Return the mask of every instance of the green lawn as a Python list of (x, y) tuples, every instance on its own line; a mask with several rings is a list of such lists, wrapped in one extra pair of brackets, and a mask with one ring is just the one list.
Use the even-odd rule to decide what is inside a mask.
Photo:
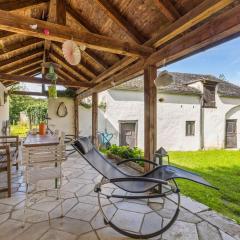
[(182, 193), (204, 204), (230, 218), (235, 220), (240, 224), (240, 151), (220, 150), (210, 150), (208, 151), (182, 152), (170, 152), (170, 159), (171, 163), (177, 166), (200, 174), (212, 184), (220, 189), (220, 191), (213, 190), (189, 181), (178, 180), (179, 185)]

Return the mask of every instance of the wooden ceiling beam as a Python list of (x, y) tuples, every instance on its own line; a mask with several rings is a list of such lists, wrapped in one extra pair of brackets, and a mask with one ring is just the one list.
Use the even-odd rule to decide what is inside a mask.
[[(0, 73), (0, 81), (6, 81), (23, 82), (29, 83), (46, 84), (51, 84), (53, 83), (49, 80), (43, 77), (44, 78), (40, 78), (23, 75), (16, 75), (10, 74)], [(63, 85), (76, 88), (83, 87), (92, 87), (93, 85), (92, 83), (80, 82), (62, 82), (58, 80), (57, 83), (57, 85)]]
[(128, 80), (137, 75), (143, 70), (144, 66), (157, 64), (157, 66), (161, 66), (178, 60), (188, 56), (216, 45), (223, 41), (228, 40), (240, 35), (240, 4), (231, 9), (222, 13), (208, 22), (204, 24), (198, 28), (188, 33), (168, 44), (162, 48), (157, 52), (150, 57), (147, 61), (139, 60), (135, 63), (129, 67), (103, 81), (96, 85), (92, 88), (85, 91), (79, 95), (79, 99), (81, 99), (91, 95), (93, 92), (97, 92), (105, 90), (116, 84), (116, 85)]
[(25, 71), (32, 70), (33, 68), (37, 69), (35, 68), (41, 68), (41, 65), (42, 59), (40, 58), (36, 59), (35, 58), (32, 62), (28, 62), (24, 64), (23, 64), (17, 69), (11, 70), (6, 71), (6, 73), (13, 74), (20, 74), (20, 73)]
[[(63, 42), (67, 40), (73, 39), (77, 44), (82, 44), (86, 45), (86, 47), (102, 51), (131, 56), (142, 56), (146, 57), (153, 53), (155, 49), (148, 47), (142, 46), (138, 44), (127, 42), (120, 41), (120, 40), (100, 35), (82, 31), (77, 31), (72, 29), (68, 26), (64, 26), (28, 17), (18, 15), (14, 13), (8, 12), (0, 9), (0, 29), (21, 34), (35, 37), (49, 40), (59, 42)], [(28, 27), (32, 24), (37, 24), (38, 28), (35, 30)], [(44, 29), (48, 29), (49, 34), (44, 34)]]
[(192, 10), (187, 13), (162, 31), (149, 41), (155, 48), (159, 47), (164, 44), (168, 41), (179, 35), (192, 27), (206, 19), (224, 8), (234, 2), (234, 0), (205, 0), (200, 4)]
[(66, 9), (68, 13), (69, 13), (71, 17), (75, 19), (81, 26), (85, 31), (97, 34), (101, 34), (100, 33), (93, 25), (90, 25), (89, 21), (87, 21), (74, 9), (68, 4), (67, 3)]
[(7, 74), (22, 75), (31, 75), (29, 74), (36, 70), (39, 70), (39, 72), (41, 71), (41, 67), (39, 63), (37, 64), (35, 64), (24, 69), (19, 70), (14, 72), (10, 72)]
[(31, 66), (37, 63), (38, 63), (39, 67), (42, 60), (41, 57), (36, 57), (38, 58), (34, 58), (28, 61), (23, 62), (17, 65), (17, 67), (15, 66), (11, 66), (6, 69), (6, 67), (3, 71), (2, 69), (1, 72), (9, 73), (13, 73), (23, 69), (27, 67)]
[(96, 1), (100, 7), (102, 7), (108, 16), (119, 26), (126, 32), (129, 37), (137, 43), (141, 44), (145, 42), (146, 40), (143, 36), (143, 35), (138, 32), (135, 27), (132, 26), (115, 8), (106, 0), (96, 0)]
[(57, 0), (56, 5), (56, 23), (60, 24), (61, 25), (66, 25), (66, 0)]
[(22, 8), (30, 7), (41, 4), (42, 3), (50, 1), (48, 0), (13, 0), (15, 1), (10, 1), (0, 2), (0, 9), (8, 11), (16, 10)]
[(68, 73), (71, 77), (75, 79), (75, 81), (82, 81), (89, 82), (89, 81), (86, 77), (81, 74), (80, 74), (78, 69), (73, 69), (71, 65), (70, 65), (60, 56), (55, 52), (54, 53), (50, 53), (49, 55), (50, 59), (57, 63), (58, 64), (60, 64), (64, 69), (64, 71), (68, 72)]
[[(64, 59), (62, 55), (59, 54), (59, 52), (62, 53), (61, 45), (59, 43), (55, 43), (54, 45), (53, 43), (53, 48), (52, 48), (55, 53), (57, 53), (58, 57), (61, 61), (65, 63), (74, 70), (78, 73), (79, 73), (84, 76), (87, 80), (91, 80), (91, 79), (96, 77), (96, 74), (91, 71), (85, 66), (83, 62), (79, 62), (81, 63), (75, 66), (68, 64), (66, 60)], [(85, 53), (83, 52), (85, 51), (81, 52), (81, 54)]]
[(8, 59), (0, 61), (0, 71), (5, 69), (6, 67), (14, 65), (15, 66), (25, 61), (27, 61), (37, 57), (40, 57), (43, 53), (42, 49), (38, 49), (40, 48), (36, 49), (26, 52), (22, 54), (20, 54)]
[(43, 40), (41, 39), (34, 38), (30, 38), (24, 41), (15, 43), (10, 45), (4, 46), (4, 48), (2, 49), (0, 49), (0, 55), (2, 56), (6, 55), (7, 56), (11, 53), (18, 51), (22, 49), (27, 49), (32, 46), (35, 46), (37, 44), (43, 43)]
[[(73, 19), (74, 18), (77, 22), (85, 31), (93, 33), (99, 34), (99, 32), (96, 28), (89, 24), (89, 22), (87, 21), (69, 5), (67, 5), (67, 11)], [(106, 69), (108, 68), (108, 64), (104, 62), (104, 61), (91, 51), (91, 49), (86, 49), (84, 52), (84, 54), (88, 56), (91, 59), (97, 64)]]
[[(235, 0), (205, 0), (205, 1), (183, 16), (167, 27), (162, 30), (154, 37), (147, 41), (144, 45), (149, 46), (153, 46), (157, 47), (163, 44), (181, 34), (192, 27), (211, 16), (222, 9), (231, 4)], [(124, 68), (128, 65), (133, 63), (138, 58), (125, 57), (120, 61), (113, 65), (94, 79), (93, 82), (97, 83), (98, 82), (102, 81), (107, 78)]]
[(149, 57), (146, 62), (147, 65), (156, 64), (166, 59), (166, 62), (170, 62), (193, 53), (202, 49), (223, 40), (232, 36), (236, 34), (240, 34), (240, 2), (239, 5), (229, 10), (224, 12), (198, 28), (184, 35), (180, 38), (176, 40), (171, 44), (167, 45), (160, 49)]
[(175, 21), (179, 18), (181, 17), (181, 16), (177, 10), (171, 2), (170, 0), (155, 0), (156, 5), (157, 5), (161, 12), (170, 22), (174, 22)]

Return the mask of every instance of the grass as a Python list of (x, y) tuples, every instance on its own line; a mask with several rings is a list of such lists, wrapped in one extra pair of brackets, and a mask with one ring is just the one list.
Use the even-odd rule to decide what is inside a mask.
[(192, 182), (182, 180), (178, 180), (179, 185), (182, 193), (208, 206), (214, 210), (240, 223), (240, 151), (220, 150), (211, 150), (207, 151), (183, 152), (170, 152), (170, 160), (172, 164), (200, 174), (213, 185), (221, 189), (218, 191), (210, 189)]

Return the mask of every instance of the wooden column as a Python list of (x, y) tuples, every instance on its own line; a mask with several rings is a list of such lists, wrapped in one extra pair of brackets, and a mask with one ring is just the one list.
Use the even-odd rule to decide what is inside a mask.
[(74, 100), (74, 130), (75, 138), (77, 138), (79, 134), (79, 106), (77, 96)]
[[(157, 75), (157, 70), (156, 66), (147, 66), (144, 70), (144, 155), (145, 159), (153, 160), (153, 156), (156, 150), (157, 125), (156, 114), (157, 110), (156, 87), (154, 81), (156, 79)], [(145, 164), (145, 171), (148, 171), (150, 168), (149, 164)]]
[(97, 93), (93, 93), (92, 96), (92, 140), (94, 145), (97, 146), (97, 138), (98, 122), (98, 95)]

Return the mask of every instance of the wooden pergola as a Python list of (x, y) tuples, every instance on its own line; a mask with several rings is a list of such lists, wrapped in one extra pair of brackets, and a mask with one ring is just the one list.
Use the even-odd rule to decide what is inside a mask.
[[(6, 87), (19, 82), (28, 82), (46, 84), (50, 82), (43, 77), (46, 71), (41, 65), (42, 62), (50, 61), (60, 64), (63, 68), (56, 70), (59, 76), (58, 83), (76, 90), (76, 97), (75, 102), (77, 107), (80, 100), (92, 95), (93, 103), (93, 138), (96, 139), (97, 123), (97, 107), (98, 93), (144, 73), (144, 100), (145, 112), (144, 116), (145, 126), (145, 158), (151, 158), (156, 148), (156, 88), (153, 82), (157, 75), (157, 68), (179, 60), (233, 38), (240, 34), (240, 0), (234, 0), (89, 0), (0, 0), (0, 80)], [(72, 66), (65, 61), (60, 45), (67, 39), (72, 39), (78, 44), (84, 44), (87, 48), (82, 53), (81, 63), (76, 66)], [(33, 76), (42, 73), (42, 79)], [(30, 94), (26, 92), (18, 92), (18, 94)], [(76, 113), (76, 130), (78, 121)]]

